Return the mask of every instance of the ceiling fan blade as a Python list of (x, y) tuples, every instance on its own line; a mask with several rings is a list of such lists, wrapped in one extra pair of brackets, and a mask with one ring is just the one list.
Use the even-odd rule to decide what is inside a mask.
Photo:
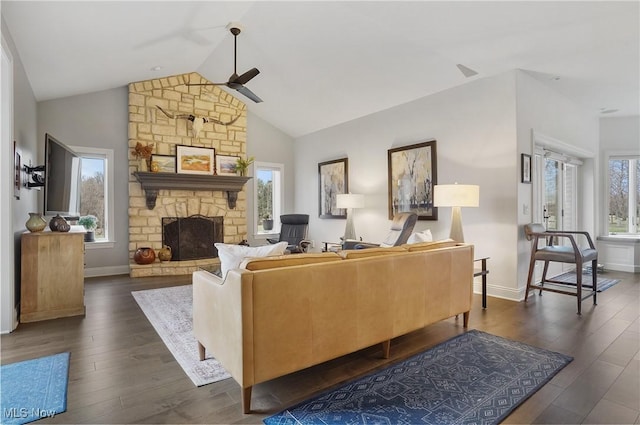
[(261, 99), (250, 90), (244, 86), (240, 85), (236, 87), (233, 87), (239, 92), (251, 100), (257, 103), (263, 102), (262, 101), (262, 99)]
[(230, 82), (241, 84), (245, 84), (248, 82), (260, 73), (260, 72), (257, 68), (253, 68), (239, 76), (237, 76), (231, 81)]

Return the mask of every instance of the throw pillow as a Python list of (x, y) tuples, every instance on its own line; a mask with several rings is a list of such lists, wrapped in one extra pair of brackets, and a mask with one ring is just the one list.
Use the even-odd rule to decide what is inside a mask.
[(238, 268), (245, 257), (264, 257), (274, 255), (283, 255), (288, 245), (287, 242), (280, 242), (275, 244), (255, 247), (251, 247), (247, 246), (230, 244), (219, 243), (213, 244), (217, 249), (221, 264), (221, 276), (226, 279), (226, 275), (229, 270)]
[(407, 244), (411, 244), (423, 242), (429, 242), (433, 241), (433, 238), (430, 229), (427, 229), (422, 232), (418, 232), (411, 234), (407, 241)]

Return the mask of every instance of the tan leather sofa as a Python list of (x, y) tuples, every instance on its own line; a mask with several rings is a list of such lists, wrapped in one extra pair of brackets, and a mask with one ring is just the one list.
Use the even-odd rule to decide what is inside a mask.
[(335, 253), (290, 255), (247, 260), (241, 265), (247, 269), (232, 269), (224, 280), (203, 270), (193, 273), (193, 325), (202, 361), (206, 352), (217, 359), (240, 385), (243, 393), (243, 412), (250, 413), (251, 386), (382, 342), (383, 354), (388, 358), (391, 339), (455, 315), (463, 314), (466, 328), (471, 307), (473, 274), (473, 246), (451, 242), (439, 242)]

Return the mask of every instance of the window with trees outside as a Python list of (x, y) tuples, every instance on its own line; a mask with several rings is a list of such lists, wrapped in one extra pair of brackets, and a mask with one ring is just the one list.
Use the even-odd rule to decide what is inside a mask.
[(113, 218), (113, 151), (109, 149), (92, 148), (73, 146), (72, 148), (80, 158), (81, 179), (80, 184), (80, 216), (92, 215), (97, 218), (97, 227), (94, 231), (96, 244), (88, 244), (99, 246), (105, 243), (114, 241)]
[(640, 235), (640, 227), (639, 223), (640, 213), (640, 157), (636, 156), (610, 156), (608, 163), (608, 180), (609, 184), (608, 215), (608, 231), (609, 235)]
[(279, 217), (282, 211), (284, 172), (284, 165), (277, 163), (254, 162), (254, 227), (256, 236), (277, 234), (280, 230), (280, 222)]

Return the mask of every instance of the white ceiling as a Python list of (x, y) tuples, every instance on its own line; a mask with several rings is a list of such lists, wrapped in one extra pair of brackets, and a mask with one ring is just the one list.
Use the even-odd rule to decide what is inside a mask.
[[(422, 1), (326, 2), (244, 2), (130, 1), (126, 2), (62, 1), (23, 2), (2, 0), (1, 9), (37, 99), (41, 101), (118, 87), (137, 81), (196, 71), (211, 81), (225, 82), (233, 70), (233, 37), (224, 27), (231, 21), (239, 21), (245, 28), (238, 38), (238, 74), (255, 66), (262, 72), (246, 85), (265, 101), (257, 105), (238, 94), (251, 111), (292, 136), (300, 136), (423, 97), (477, 79), (516, 69), (522, 69), (598, 114), (603, 109), (618, 109), (604, 116), (640, 114), (640, 5), (639, 1), (499, 2)], [(467, 79), (455, 66), (461, 63), (479, 73)]]

